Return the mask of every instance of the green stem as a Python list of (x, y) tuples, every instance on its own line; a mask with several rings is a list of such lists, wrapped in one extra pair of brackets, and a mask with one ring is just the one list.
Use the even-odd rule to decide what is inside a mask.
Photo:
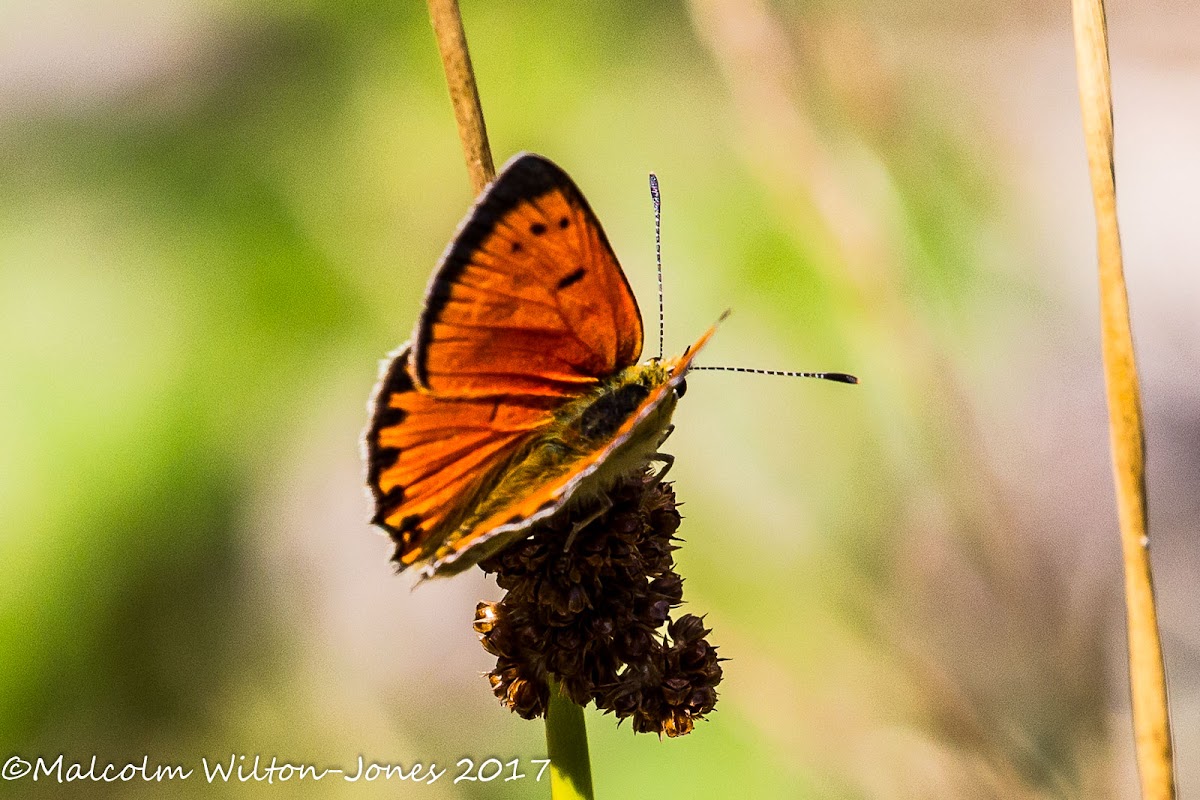
[(550, 763), (551, 800), (594, 800), (586, 730), (583, 709), (561, 693), (559, 685), (551, 679), (550, 688), (550, 701), (545, 718), (548, 756)]

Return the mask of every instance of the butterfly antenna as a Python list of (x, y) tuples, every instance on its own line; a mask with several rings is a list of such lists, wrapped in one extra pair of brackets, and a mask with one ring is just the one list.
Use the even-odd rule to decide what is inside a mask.
[(661, 256), (661, 200), (658, 179), (654, 173), (649, 173), (649, 180), (650, 190), (654, 211), (657, 278), (658, 282), (659, 330), (659, 338), (658, 359), (662, 360), (664, 353), (665, 323), (662, 261)]
[(858, 378), (849, 374), (834, 372), (806, 372), (769, 370), (740, 367), (718, 366), (692, 366), (691, 371), (701, 370), (714, 371), (726, 371), (788, 377), (813, 378), (845, 383), (850, 384), (859, 384)]

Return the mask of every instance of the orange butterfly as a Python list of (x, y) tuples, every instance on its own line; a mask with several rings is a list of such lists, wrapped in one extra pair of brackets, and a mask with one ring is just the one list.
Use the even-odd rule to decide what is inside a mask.
[(578, 188), (558, 166), (535, 154), (521, 154), (512, 159), (476, 202), (434, 272), (413, 338), (386, 361), (370, 407), (371, 421), (365, 435), (368, 480), (377, 508), (372, 521), (392, 535), (399, 569), (424, 563), (423, 576), (456, 574), (528, 534), (533, 524), (574, 503), (591, 503), (603, 510), (603, 492), (622, 476), (655, 460), (670, 466), (671, 456), (658, 453), (693, 359), (716, 329), (711, 327), (681, 357), (637, 364), (644, 340), (637, 302), (601, 227)]

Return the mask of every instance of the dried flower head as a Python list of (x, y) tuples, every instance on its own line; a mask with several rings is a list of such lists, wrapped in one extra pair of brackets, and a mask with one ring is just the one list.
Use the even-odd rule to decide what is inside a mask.
[(694, 722), (714, 710), (722, 670), (701, 618), (687, 613), (672, 621), (670, 612), (682, 603), (683, 579), (674, 572), (673, 554), (680, 520), (672, 487), (651, 477), (648, 470), (626, 476), (605, 495), (610, 507), (599, 513), (585, 507), (537, 525), (530, 536), (480, 564), (507, 593), (498, 603), (479, 603), (474, 626), (485, 649), (498, 658), (489, 678), (494, 692), (502, 703), (526, 719), (542, 716), (548, 706), (551, 678), (574, 703), (585, 705), (591, 701), (620, 720), (631, 718), (634, 732), (654, 732), (672, 737), (691, 732)]

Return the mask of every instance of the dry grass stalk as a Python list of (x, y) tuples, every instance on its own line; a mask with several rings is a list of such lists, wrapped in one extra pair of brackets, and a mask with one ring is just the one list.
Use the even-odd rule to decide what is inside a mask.
[[(485, 128), (481, 104), (468, 51), (466, 37), (457, 0), (428, 0), (428, 5), (455, 114), (467, 168), (474, 190), (477, 195), (495, 178), (495, 168)], [(550, 783), (552, 800), (590, 800), (594, 797), (586, 730), (583, 709), (558, 693), (558, 686), (551, 687), (551, 710), (546, 715), (547, 749), (551, 760)]]
[(1116, 211), (1111, 90), (1105, 14), (1102, 0), (1073, 0), (1074, 29), (1082, 113), (1097, 224), (1101, 317), (1102, 351), (1110, 424), (1110, 437), (1124, 565), (1132, 709), (1138, 766), (1143, 800), (1166, 800), (1175, 796), (1169, 718), (1164, 668), (1154, 600), (1147, 530), (1143, 429), (1139, 392)]
[(428, 0), (428, 5), (445, 73), (468, 171), (474, 191), (477, 195), (495, 176), (495, 169), (485, 127), (482, 110), (457, 0)]

